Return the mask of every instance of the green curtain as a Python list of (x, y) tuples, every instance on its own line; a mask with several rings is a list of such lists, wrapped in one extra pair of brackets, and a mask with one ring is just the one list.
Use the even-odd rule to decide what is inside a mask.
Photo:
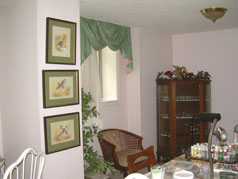
[(84, 62), (91, 53), (91, 47), (98, 51), (102, 49), (106, 46), (108, 46), (112, 51), (120, 50), (121, 53), (124, 58), (128, 59), (127, 63), (127, 67), (131, 70), (133, 69), (132, 56), (131, 37), (130, 28), (128, 27), (118, 25), (110, 23), (80, 17), (80, 21), (81, 49), (81, 64)]

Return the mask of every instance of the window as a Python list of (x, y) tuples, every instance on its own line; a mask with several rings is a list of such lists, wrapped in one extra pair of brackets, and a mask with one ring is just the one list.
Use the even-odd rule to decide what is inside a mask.
[(99, 51), (98, 55), (99, 65), (100, 77), (101, 81), (102, 99), (103, 102), (108, 102), (117, 101), (118, 99), (118, 56), (116, 51), (112, 51), (110, 48), (106, 47), (105, 48), (100, 51)]

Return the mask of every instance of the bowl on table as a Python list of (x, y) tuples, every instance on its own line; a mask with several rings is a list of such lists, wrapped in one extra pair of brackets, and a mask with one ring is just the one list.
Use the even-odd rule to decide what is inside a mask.
[(173, 174), (173, 179), (194, 179), (194, 174), (192, 172), (184, 170), (180, 171), (178, 171)]

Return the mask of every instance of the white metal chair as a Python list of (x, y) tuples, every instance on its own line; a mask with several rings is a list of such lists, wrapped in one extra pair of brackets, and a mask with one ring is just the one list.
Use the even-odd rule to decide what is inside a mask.
[[(21, 154), (17, 161), (10, 165), (7, 169), (4, 175), (3, 179), (14, 179), (12, 178), (21, 179), (40, 179), (42, 174), (45, 160), (44, 155), (44, 154), (40, 152), (38, 153), (33, 149), (32, 148), (28, 148)], [(29, 170), (29, 174), (28, 172)]]
[(5, 168), (5, 159), (0, 157), (0, 179), (2, 179), (4, 174)]

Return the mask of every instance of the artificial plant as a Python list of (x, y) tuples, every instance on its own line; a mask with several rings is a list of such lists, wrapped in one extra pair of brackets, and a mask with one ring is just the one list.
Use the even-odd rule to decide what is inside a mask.
[(89, 91), (88, 93), (84, 92), (83, 88), (81, 89), (82, 109), (82, 115), (83, 135), (83, 142), (84, 162), (84, 169), (85, 173), (92, 171), (103, 173), (108, 169), (113, 173), (114, 172), (114, 168), (112, 163), (105, 161), (101, 155), (99, 155), (97, 151), (93, 148), (92, 144), (94, 141), (94, 137), (98, 136), (99, 135), (97, 126), (93, 124), (91, 125), (87, 125), (87, 121), (92, 118), (98, 116), (99, 114), (96, 109), (96, 106), (91, 107), (90, 103), (91, 104), (94, 102), (91, 94)]
[(157, 80), (211, 80), (211, 76), (208, 72), (204, 71), (198, 71), (198, 72), (195, 76), (195, 74), (191, 72), (187, 72), (186, 67), (182, 67), (174, 65), (173, 64), (174, 70), (174, 71), (159, 72), (157, 76)]

